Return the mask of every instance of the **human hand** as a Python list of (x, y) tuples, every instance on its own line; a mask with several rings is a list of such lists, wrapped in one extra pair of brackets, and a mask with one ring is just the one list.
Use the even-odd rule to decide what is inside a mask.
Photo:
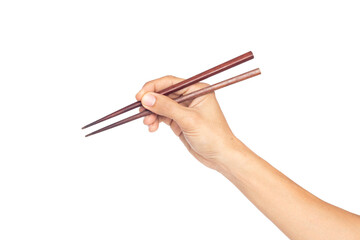
[(136, 95), (136, 100), (141, 101), (144, 107), (154, 113), (144, 118), (144, 124), (149, 125), (149, 131), (153, 132), (157, 130), (161, 121), (170, 126), (175, 135), (177, 135), (193, 156), (206, 166), (219, 171), (226, 165), (226, 156), (234, 146), (243, 145), (232, 133), (221, 110), (214, 93), (211, 93), (179, 104), (172, 99), (189, 93), (208, 86), (208, 84), (202, 83), (195, 84), (166, 96), (154, 93), (182, 81), (183, 79), (171, 76), (166, 76), (146, 83), (140, 91)]
[[(287, 177), (249, 149), (233, 135), (218, 104), (214, 92), (180, 104), (171, 99), (187, 94), (207, 86), (203, 83), (198, 83), (169, 95), (169, 97), (154, 93), (182, 81), (182, 79), (170, 76), (166, 76), (146, 83), (136, 96), (137, 100), (141, 101), (144, 107), (154, 113), (145, 117), (144, 123), (149, 126), (149, 130), (153, 132), (157, 130), (160, 122), (165, 122), (181, 140), (192, 155), (205, 165), (220, 172), (232, 182), (252, 203), (282, 231), (291, 239), (359, 239), (360, 220), (359, 216), (327, 203), (318, 198), (296, 184)], [(314, 227), (309, 228), (309, 224)]]

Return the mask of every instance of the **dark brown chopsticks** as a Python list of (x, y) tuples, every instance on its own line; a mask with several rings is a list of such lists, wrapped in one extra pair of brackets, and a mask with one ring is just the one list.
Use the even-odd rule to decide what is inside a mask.
[[(200, 96), (204, 95), (219, 89), (230, 85), (247, 79), (258, 75), (261, 74), (260, 69), (258, 68), (237, 76), (206, 87), (190, 93), (191, 94), (184, 95), (175, 99), (174, 100), (179, 103), (196, 98)], [(134, 120), (151, 114), (152, 112), (148, 110), (144, 111), (114, 123), (110, 125), (95, 131), (91, 133), (86, 135), (86, 137), (102, 132), (121, 125)]]
[[(157, 93), (167, 95), (174, 92), (189, 86), (200, 81), (233, 67), (245, 62), (254, 58), (254, 57), (251, 51), (246, 53), (228, 61), (192, 77), (162, 90)], [(260, 69), (255, 69), (248, 72), (212, 85), (191, 93), (180, 97), (174, 100), (180, 103), (181, 102), (195, 98), (240, 81), (253, 77), (260, 74)], [(117, 122), (86, 135), (86, 137), (93, 135), (98, 133), (112, 128), (118, 126), (147, 115), (151, 114), (151, 112), (147, 110)], [(138, 107), (142, 106), (140, 101), (133, 103), (110, 114), (87, 125), (82, 128), (83, 129), (91, 126), (121, 114)]]

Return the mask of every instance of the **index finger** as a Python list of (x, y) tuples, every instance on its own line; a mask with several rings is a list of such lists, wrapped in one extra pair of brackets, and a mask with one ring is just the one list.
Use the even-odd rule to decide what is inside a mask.
[[(136, 95), (136, 98), (139, 102), (143, 96), (146, 92), (158, 92), (168, 87), (178, 83), (184, 81), (184, 79), (169, 75), (147, 82), (143, 87)], [(199, 89), (204, 87), (204, 83), (197, 83), (187, 87), (179, 90), (171, 94), (170, 96), (171, 98), (171, 95), (175, 94), (175, 96), (179, 96)]]
[(145, 83), (141, 90), (136, 94), (136, 98), (139, 102), (140, 101), (143, 95), (147, 92), (157, 92), (168, 87), (177, 83), (183, 81), (183, 79), (168, 75)]

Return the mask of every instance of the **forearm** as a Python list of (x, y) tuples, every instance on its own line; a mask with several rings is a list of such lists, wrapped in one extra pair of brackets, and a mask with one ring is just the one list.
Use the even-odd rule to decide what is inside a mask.
[(267, 217), (282, 231), (291, 239), (324, 239), (328, 240), (333, 239), (360, 239), (360, 217), (325, 202), (316, 197), (299, 186), (243, 145), (240, 141), (236, 149), (232, 148), (227, 157), (226, 162), (222, 167), (220, 172), (225, 176)]

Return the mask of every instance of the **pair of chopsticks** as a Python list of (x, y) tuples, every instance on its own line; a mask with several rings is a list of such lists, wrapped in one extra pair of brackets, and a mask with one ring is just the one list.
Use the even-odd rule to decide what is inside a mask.
[[(175, 84), (156, 93), (160, 94), (167, 95), (189, 86), (231, 68), (248, 61), (254, 58), (253, 54), (251, 51), (230, 60), (212, 68), (194, 76), (176, 84)], [(242, 74), (234, 77), (209, 86), (179, 97), (173, 100), (179, 103), (196, 98), (203, 95), (207, 94), (219, 89), (261, 74), (260, 70), (261, 69), (257, 68)], [(121, 125), (134, 120), (151, 114), (152, 112), (148, 110), (144, 110), (144, 111), (119, 121), (95, 131), (90, 133), (85, 136), (86, 137), (102, 132)], [(112, 113), (89, 124), (81, 128), (84, 129), (109, 119), (136, 108), (142, 106), (141, 102), (137, 101)]]

